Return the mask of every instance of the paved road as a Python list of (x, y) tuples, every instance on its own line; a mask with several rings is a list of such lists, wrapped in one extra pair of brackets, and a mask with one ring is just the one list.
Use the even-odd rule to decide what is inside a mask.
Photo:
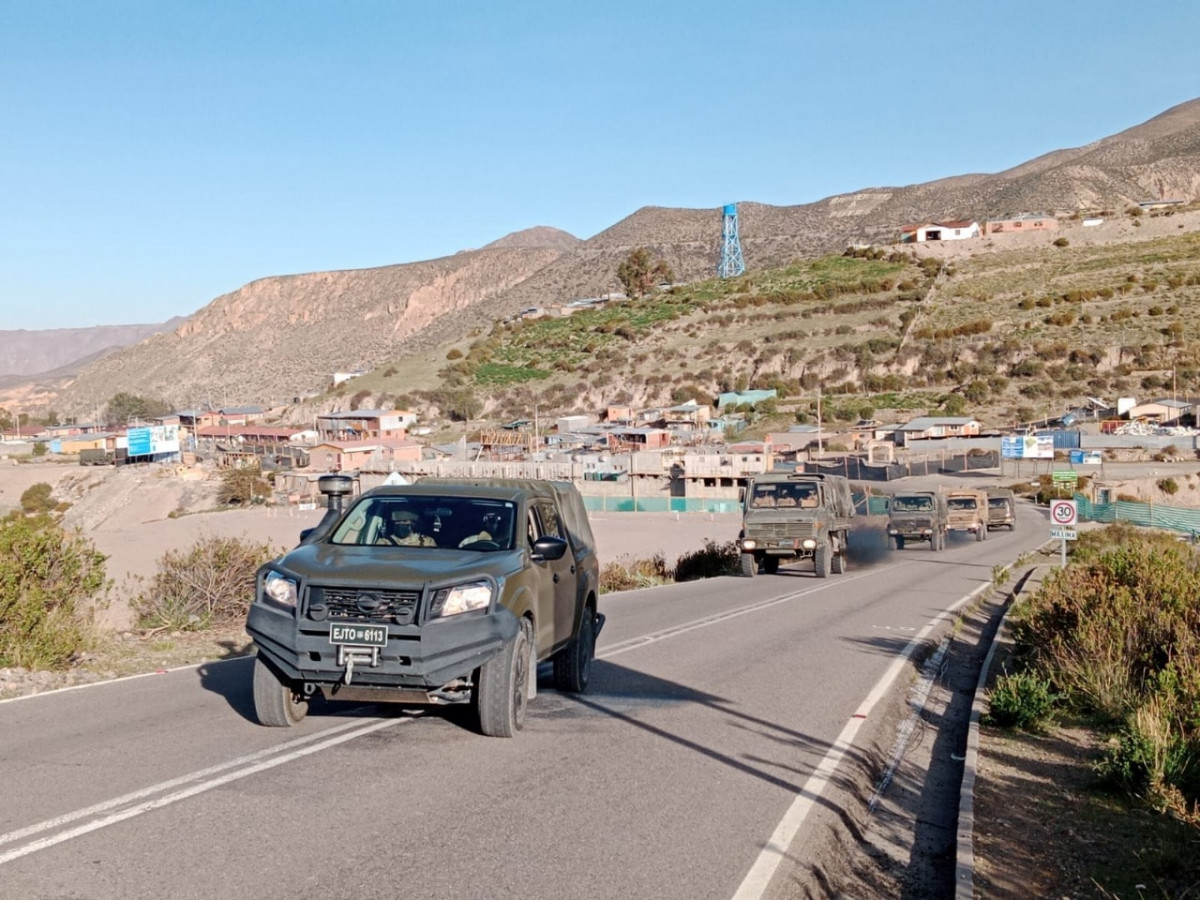
[(863, 800), (854, 772), (892, 742), (893, 713), (914, 665), (901, 656), (913, 638), (992, 576), (992, 567), (1045, 540), (1045, 521), (1031, 508), (1022, 508), (1022, 528), (981, 542), (955, 540), (943, 554), (917, 549), (885, 554), (865, 529), (849, 573), (823, 580), (800, 568), (754, 579), (727, 578), (602, 597), (607, 619), (589, 693), (578, 698), (552, 692), (545, 671), (524, 732), (511, 741), (473, 734), (466, 711), (402, 711), (384, 707), (320, 706), (293, 730), (264, 729), (251, 722), (250, 662), (238, 660), (0, 703), (0, 883), (3, 896), (27, 898), (109, 898), (318, 897), (725, 898), (789, 895), (829, 849), (822, 841), (841, 804)]

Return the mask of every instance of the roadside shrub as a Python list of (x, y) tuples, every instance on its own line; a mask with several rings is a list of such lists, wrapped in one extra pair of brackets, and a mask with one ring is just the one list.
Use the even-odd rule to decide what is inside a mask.
[(28, 517), (16, 513), (0, 521), (0, 667), (21, 666), (32, 669), (53, 669), (63, 667), (89, 643), (90, 629), (80, 607), (106, 586), (104, 558), (79, 532), (68, 532), (46, 515)]
[(740, 573), (740, 553), (736, 541), (728, 541), (720, 544), (710, 539), (705, 539), (703, 548), (681, 555), (677, 560), (673, 575), (675, 582), (684, 582)]
[(1107, 745), (1103, 756), (1094, 769), (1101, 778), (1135, 796), (1142, 797), (1159, 811), (1174, 810), (1186, 813), (1188, 809), (1187, 797), (1197, 796), (1197, 780), (1200, 775), (1200, 757), (1195, 746), (1189, 743), (1174, 725), (1175, 712), (1169, 699), (1155, 697), (1134, 712)]
[(1042, 730), (1052, 719), (1057, 700), (1050, 681), (1030, 671), (1002, 675), (997, 679), (995, 686), (989, 696), (989, 708), (985, 718), (986, 723), (993, 726), (1031, 731)]
[(36, 442), (33, 446), (31, 452), (34, 457), (41, 457), (46, 455), (48, 451), (45, 443), (41, 442)]
[(1060, 237), (1053, 240), (1053, 245), (1060, 248), (1067, 247), (1071, 241), (1065, 237)]
[(652, 557), (634, 560), (628, 563), (611, 562), (603, 566), (600, 573), (600, 593), (630, 590), (668, 584), (671, 580), (670, 573), (666, 566), (665, 559), (661, 553)]
[(260, 468), (256, 465), (224, 470), (221, 475), (221, 482), (217, 497), (218, 503), (224, 506), (243, 505), (255, 502), (262, 502), (273, 493), (271, 485), (266, 481)]
[(244, 620), (254, 596), (256, 569), (275, 554), (270, 545), (237, 538), (207, 536), (199, 539), (188, 549), (167, 551), (158, 561), (158, 569), (143, 592), (134, 599), (133, 607), (143, 627), (187, 631), (203, 630), (216, 625), (232, 624)]
[(1169, 477), (1167, 478), (1161, 479), (1156, 482), (1158, 488), (1166, 494), (1173, 495), (1178, 492), (1179, 486), (1175, 479)]
[(1036, 662), (1038, 670), (1049, 675), (1072, 707), (1120, 723), (1157, 694), (1169, 694), (1178, 705), (1180, 721), (1200, 725), (1200, 559), (1172, 536), (1116, 525), (1079, 535), (1071, 566), (1055, 571), (1014, 617), (1014, 638)]
[(22, 509), (27, 513), (33, 514), (50, 512), (55, 508), (56, 502), (51, 498), (52, 488), (50, 484), (43, 482), (39, 482), (32, 485), (23, 492), (20, 499)]

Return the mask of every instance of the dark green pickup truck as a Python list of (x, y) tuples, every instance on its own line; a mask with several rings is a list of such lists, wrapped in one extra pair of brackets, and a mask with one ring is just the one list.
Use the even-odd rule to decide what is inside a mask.
[(536, 694), (536, 664), (551, 660), (557, 689), (581, 693), (587, 687), (596, 639), (605, 619), (597, 610), (599, 570), (595, 545), (581, 497), (570, 483), (508, 479), (426, 479), (415, 485), (378, 487), (350, 500), (352, 478), (333, 475), (318, 480), (329, 507), (320, 524), (302, 535), (300, 545), (260, 568), (246, 627), (258, 648), (252, 685), (257, 718), (263, 725), (288, 726), (305, 717), (309, 698), (319, 692), (328, 700), (473, 705), (483, 734), (509, 737), (523, 727), (527, 700)]

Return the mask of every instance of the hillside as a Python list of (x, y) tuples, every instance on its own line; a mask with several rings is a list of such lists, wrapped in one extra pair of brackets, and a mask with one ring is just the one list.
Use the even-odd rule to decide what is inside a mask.
[[(264, 278), (212, 302), (175, 331), (97, 361), (56, 396), (51, 388), (41, 396), (67, 414), (91, 409), (119, 390), (162, 397), (179, 406), (202, 402), (278, 403), (324, 388), (331, 372), (385, 367), (409, 372), (405, 360), (423, 360), (403, 389), (430, 388), (430, 363), (439, 347), (462, 344), (516, 310), (615, 291), (617, 265), (634, 247), (645, 246), (671, 264), (680, 282), (707, 279), (715, 269), (720, 235), (720, 209), (685, 210), (645, 207), (584, 242), (551, 228), (536, 228), (445, 259), (365, 270)], [(764, 272), (860, 243), (890, 245), (904, 223), (957, 217), (977, 219), (1027, 212), (1121, 211), (1140, 200), (1162, 197), (1200, 199), (1200, 99), (1176, 107), (1145, 123), (1081, 148), (1055, 151), (1001, 173), (956, 176), (921, 185), (872, 188), (803, 205), (782, 207), (747, 202), (739, 204), (742, 245), (749, 271)]]
[(825, 421), (849, 422), (887, 410), (894, 419), (926, 411), (974, 415), (993, 426), (1043, 419), (1095, 397), (1200, 393), (1200, 350), (1188, 332), (1200, 314), (1200, 209), (1119, 216), (1095, 228), (1067, 222), (1055, 233), (997, 235), (980, 241), (871, 249), (760, 270), (735, 279), (694, 282), (642, 300), (614, 302), (564, 318), (548, 317), (502, 323), (408, 365), (397, 362), (353, 381), (322, 401), (335, 406), (356, 392), (367, 405), (395, 402), (426, 412), (506, 420), (531, 415), (535, 406), (545, 413), (594, 413), (613, 403), (663, 407), (692, 399), (709, 404), (721, 390), (774, 387), (779, 393), (777, 428), (814, 415), (817, 391), (826, 396)]
[(163, 323), (55, 329), (39, 331), (19, 330), (0, 330), (0, 385), (19, 384), (41, 374), (51, 378), (59, 378), (75, 374), (105, 354), (133, 345), (151, 335), (172, 330), (182, 322), (183, 318), (175, 318)]

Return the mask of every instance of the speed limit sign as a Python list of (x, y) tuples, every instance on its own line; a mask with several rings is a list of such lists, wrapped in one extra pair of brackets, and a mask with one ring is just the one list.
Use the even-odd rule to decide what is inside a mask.
[(1052, 500), (1050, 507), (1050, 511), (1052, 524), (1058, 526), (1074, 526), (1077, 522), (1077, 514), (1076, 501), (1072, 500)]

